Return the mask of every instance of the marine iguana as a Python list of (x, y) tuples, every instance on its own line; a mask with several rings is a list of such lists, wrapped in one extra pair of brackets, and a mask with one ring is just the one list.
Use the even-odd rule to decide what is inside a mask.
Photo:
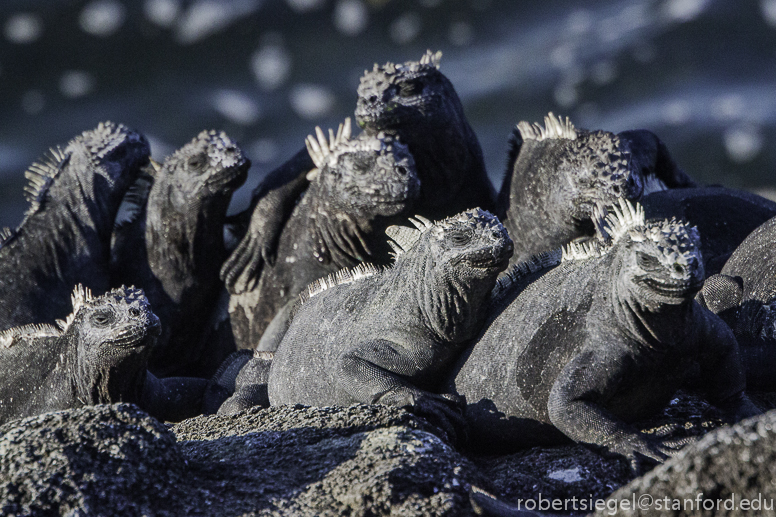
[(571, 440), (594, 445), (632, 459), (663, 461), (672, 451), (670, 445), (640, 433), (630, 424), (662, 408), (682, 383), (690, 366), (700, 363), (702, 386), (710, 400), (734, 421), (759, 412), (744, 394), (745, 381), (735, 338), (721, 319), (692, 300), (704, 278), (697, 230), (678, 220), (645, 222), (643, 209), (622, 199), (605, 221), (595, 218), (600, 240), (569, 244), (562, 250), (543, 254), (510, 270), (509, 276), (498, 284), (486, 327), (462, 355), (451, 377), (449, 389), (467, 399), (466, 419), (470, 426), (472, 448), (490, 452), (502, 452), (530, 446), (559, 444)]
[(30, 205), (20, 226), (15, 230), (4, 229), (0, 245), (0, 330), (32, 323), (47, 323), (66, 316), (70, 309), (70, 294), (74, 285), (80, 283), (96, 292), (105, 292), (109, 287), (109, 250), (111, 229), (124, 193), (138, 175), (141, 167), (149, 160), (149, 144), (143, 136), (119, 124), (104, 122), (74, 138), (63, 148), (53, 148), (44, 159), (32, 164), (25, 174), (30, 183), (25, 190)]
[(512, 242), (498, 219), (487, 211), (473, 209), (432, 224), (424, 218), (410, 219), (417, 229), (394, 225), (386, 230), (397, 253), (395, 264), (384, 269), (364, 264), (312, 283), (272, 361), (268, 382), (269, 399), (272, 405), (296, 403), (318, 406), (365, 403), (407, 406), (441, 426), (452, 440), (461, 437), (460, 399), (438, 393), (444, 370), (478, 331), (486, 317), (487, 300), (500, 272), (505, 269), (512, 251)]
[[(477, 206), (491, 211), (495, 206), (495, 192), (486, 172), (480, 144), (465, 116), (462, 105), (452, 84), (439, 70), (441, 52), (427, 51), (420, 60), (396, 64), (374, 65), (373, 71), (365, 71), (357, 90), (358, 98), (355, 113), (357, 123), (369, 136), (383, 132), (396, 134), (408, 147), (415, 160), (420, 181), (420, 198), (414, 212), (433, 220), (443, 218)], [(222, 271), (222, 277), (231, 293), (239, 293), (249, 289), (264, 263), (263, 257), (277, 256), (282, 261), (282, 254), (271, 251), (283, 227), (281, 213), (293, 209), (293, 202), (304, 188), (305, 158), (297, 154), (289, 163), (271, 174), (272, 187), (264, 189), (268, 200), (255, 205), (260, 216), (251, 218), (250, 226), (241, 246), (242, 258), (228, 261)]]
[[(250, 163), (236, 143), (223, 132), (211, 130), (202, 132), (190, 142), (168, 157), (158, 171), (152, 172), (150, 188), (146, 178), (142, 178), (127, 196), (130, 216), (117, 221), (111, 253), (111, 285), (135, 285), (143, 289), (162, 325), (162, 334), (150, 358), (150, 370), (161, 377), (185, 375), (209, 377), (226, 355), (204, 342), (203, 336), (209, 315), (221, 288), (219, 270), (227, 256), (223, 235), (226, 212), (233, 192), (244, 183)], [(146, 196), (135, 192), (144, 187)]]
[(747, 384), (750, 388), (766, 391), (774, 391), (776, 387), (776, 294), (776, 251), (773, 246), (776, 241), (776, 216), (754, 230), (731, 255), (722, 268), (721, 273), (708, 278), (697, 298), (699, 302), (721, 317), (732, 329), (740, 345), (747, 376)]
[(137, 404), (157, 418), (165, 420), (179, 420), (197, 415), (207, 380), (175, 378), (159, 380), (146, 371), (147, 358), (160, 331), (159, 320), (151, 311), (147, 300), (140, 289), (122, 287), (95, 298), (88, 289), (79, 284), (72, 292), (72, 313), (55, 326), (50, 324), (33, 324), (11, 328), (0, 332), (0, 423), (46, 412), (114, 402), (129, 402)]
[[(285, 330), (290, 311), (299, 294), (310, 282), (346, 267), (351, 267), (367, 259), (380, 263), (389, 263), (391, 250), (380, 236), (389, 224), (415, 206), (420, 187), (413, 159), (406, 146), (394, 136), (381, 133), (374, 135), (364, 133), (350, 140), (349, 118), (336, 135), (330, 131), (329, 141), (319, 128), (316, 137), (308, 136), (307, 145), (317, 167), (310, 174), (311, 182), (282, 231), (278, 246), (278, 261), (273, 265), (264, 264), (255, 289), (242, 294), (232, 294), (229, 299), (229, 316), (231, 328), (237, 347), (271, 351), (276, 348)], [(268, 335), (263, 337), (271, 322), (272, 326)]]
[(739, 190), (715, 186), (670, 190), (649, 194), (641, 200), (648, 219), (660, 219), (674, 217), (682, 218), (698, 228), (701, 240), (701, 248), (706, 275), (711, 276), (719, 272), (730, 255), (752, 231), (776, 215), (776, 203), (755, 194)]
[(536, 254), (554, 249), (582, 237), (591, 237), (594, 233), (592, 218), (595, 209), (612, 205), (620, 198), (636, 201), (651, 191), (694, 186), (692, 180), (675, 165), (662, 142), (651, 132), (644, 130), (627, 131), (616, 135), (607, 131), (577, 129), (568, 118), (564, 120), (549, 113), (544, 120), (545, 126), (521, 121), (510, 136), (507, 168), (499, 195), (497, 213), (515, 241), (515, 254), (512, 259), (513, 264), (526, 261)]

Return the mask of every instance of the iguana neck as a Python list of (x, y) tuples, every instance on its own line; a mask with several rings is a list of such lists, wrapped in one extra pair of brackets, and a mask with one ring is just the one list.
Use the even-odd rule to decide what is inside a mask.
[(385, 285), (390, 285), (392, 294), (398, 293), (399, 299), (391, 306), (405, 308), (419, 312), (422, 325), (435, 336), (439, 342), (448, 342), (459, 343), (469, 339), (479, 330), (487, 300), (495, 284), (495, 274), (492, 281), (467, 281), (461, 278), (452, 271), (447, 271), (447, 264), (440, 264), (432, 253), (417, 254), (408, 261), (402, 255), (389, 273), (393, 278)]
[[(146, 375), (147, 352), (141, 352), (136, 356), (130, 358), (119, 364), (91, 364), (91, 361), (76, 357), (78, 367), (70, 369), (76, 377), (71, 382), (78, 402), (83, 405), (108, 404), (118, 402), (140, 403)], [(126, 363), (131, 360), (132, 366)]]

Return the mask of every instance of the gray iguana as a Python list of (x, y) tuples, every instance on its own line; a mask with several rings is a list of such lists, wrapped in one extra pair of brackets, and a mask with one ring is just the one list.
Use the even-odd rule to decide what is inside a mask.
[(698, 228), (701, 241), (701, 248), (706, 275), (710, 276), (719, 272), (730, 255), (752, 231), (776, 215), (776, 203), (753, 193), (716, 186), (669, 190), (651, 193), (641, 200), (648, 219), (660, 219), (674, 217), (682, 218)]
[(55, 326), (50, 324), (33, 324), (15, 327), (0, 332), (0, 423), (46, 412), (114, 402), (129, 402), (137, 404), (157, 418), (165, 420), (179, 420), (198, 415), (207, 380), (199, 379), (173, 378), (159, 380), (145, 370), (148, 356), (160, 331), (159, 320), (151, 311), (147, 300), (140, 289), (122, 287), (95, 298), (88, 289), (78, 285), (72, 293), (72, 313)]
[(479, 330), (486, 317), (487, 300), (500, 272), (504, 270), (512, 253), (512, 244), (506, 231), (494, 215), (479, 209), (473, 209), (433, 224), (424, 218), (410, 219), (417, 229), (393, 225), (386, 232), (396, 249), (397, 256), (394, 264), (384, 269), (363, 265), (314, 282), (310, 287), (271, 363), (268, 381), (269, 401), (274, 405), (298, 403), (319, 406), (365, 403), (407, 406), (441, 426), (452, 439), (460, 438), (459, 399), (438, 393), (444, 373), (467, 343)]
[(721, 273), (708, 278), (698, 296), (699, 302), (720, 316), (731, 328), (739, 341), (747, 375), (747, 385), (755, 389), (767, 391), (776, 391), (776, 216), (754, 230), (731, 255), (722, 268)]
[[(317, 167), (310, 174), (311, 182), (282, 231), (278, 245), (278, 259), (274, 265), (264, 264), (255, 288), (242, 294), (232, 294), (229, 298), (229, 322), (237, 347), (273, 351), (285, 330), (291, 308), (304, 288), (313, 281), (346, 267), (351, 267), (365, 260), (388, 264), (391, 250), (381, 237), (389, 224), (415, 206), (419, 190), (419, 183), (413, 159), (406, 146), (395, 137), (383, 134), (371, 135), (364, 133), (350, 140), (349, 118), (336, 134), (330, 131), (329, 140), (319, 128), (316, 137), (309, 136), (306, 143)], [(271, 322), (272, 328), (268, 336), (263, 337)]]
[(600, 240), (569, 244), (562, 250), (543, 254), (513, 268), (497, 287), (487, 326), (462, 355), (450, 381), (449, 390), (466, 398), (472, 449), (500, 453), (526, 447), (557, 444), (570, 440), (592, 444), (635, 460), (641, 456), (661, 462), (671, 451), (671, 445), (639, 433), (631, 423), (663, 408), (693, 367), (700, 365), (702, 385), (709, 399), (736, 420), (759, 412), (744, 394), (745, 382), (735, 337), (719, 318), (692, 300), (704, 278), (697, 230), (677, 220), (645, 222), (642, 208), (621, 200), (606, 220), (595, 219)]
[[(441, 54), (428, 51), (420, 60), (396, 64), (375, 65), (372, 71), (365, 71), (357, 90), (358, 98), (355, 113), (357, 124), (371, 136), (381, 132), (394, 133), (407, 145), (415, 160), (420, 181), (420, 197), (415, 212), (433, 220), (443, 218), (476, 206), (492, 211), (495, 206), (495, 192), (486, 172), (480, 144), (465, 116), (461, 102), (451, 83), (439, 70)], [(290, 162), (272, 173), (261, 193), (256, 195), (249, 227), (238, 249), (224, 266), (221, 274), (231, 293), (239, 293), (251, 289), (267, 256), (283, 261), (282, 253), (273, 246), (283, 228), (283, 212), (289, 213), (296, 199), (305, 188), (306, 161), (298, 153)]]
[(0, 250), (0, 330), (32, 323), (47, 323), (66, 316), (70, 309), (70, 295), (74, 285), (81, 283), (97, 292), (105, 292), (109, 287), (109, 251), (111, 230), (123, 196), (149, 158), (149, 144), (143, 136), (121, 125), (105, 122), (71, 140), (66, 147), (52, 149), (46, 157), (30, 166), (25, 174), (30, 182), (25, 190), (30, 205), (20, 226), (15, 230), (4, 230)]
[[(228, 352), (221, 355), (203, 339), (209, 316), (222, 285), (219, 278), (219, 269), (228, 255), (224, 244), (224, 225), (227, 209), (233, 192), (244, 183), (250, 163), (238, 146), (225, 133), (211, 130), (202, 132), (190, 142), (169, 156), (161, 167), (135, 184), (127, 196), (123, 212), (130, 215), (117, 221), (111, 252), (111, 285), (135, 285), (143, 289), (162, 324), (162, 334), (151, 356), (149, 369), (160, 376), (183, 375), (209, 377)], [(140, 188), (146, 193), (137, 195)]]
[(651, 191), (694, 186), (692, 180), (675, 165), (662, 142), (651, 132), (644, 130), (629, 131), (617, 134), (606, 131), (577, 129), (568, 118), (564, 120), (550, 113), (544, 118), (545, 126), (520, 122), (511, 134), (507, 169), (498, 199), (498, 214), (515, 241), (515, 253), (512, 264), (522, 262), (539, 253), (557, 248), (579, 238), (590, 237), (595, 233), (592, 220), (596, 210), (616, 203), (619, 198), (637, 201)]

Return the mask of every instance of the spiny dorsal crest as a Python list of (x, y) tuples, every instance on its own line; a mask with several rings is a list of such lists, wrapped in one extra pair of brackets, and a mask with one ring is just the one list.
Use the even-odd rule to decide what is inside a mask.
[(633, 204), (624, 198), (618, 198), (618, 204), (612, 206), (613, 213), (608, 213), (601, 206), (597, 206), (592, 217), (596, 232), (596, 238), (566, 244), (562, 249), (563, 261), (583, 260), (601, 256), (609, 251), (613, 245), (633, 230), (643, 228), (645, 224), (645, 215), (643, 207), (638, 203)]
[(41, 337), (57, 337), (61, 335), (61, 331), (55, 326), (48, 324), (29, 324), (0, 331), (0, 348), (10, 348), (19, 338), (24, 339), (33, 339)]
[(15, 236), (16, 232), (12, 229), (8, 227), (3, 227), (0, 231), (0, 247), (1, 247), (8, 242)]
[(35, 162), (26, 170), (24, 174), (28, 182), (24, 189), (26, 200), (31, 204), (24, 215), (30, 215), (38, 211), (42, 205), (48, 190), (54, 180), (64, 168), (69, 158), (69, 154), (64, 152), (60, 147), (54, 147), (49, 150), (40, 160)]
[(72, 311), (64, 320), (60, 319), (55, 320), (57, 325), (63, 333), (66, 332), (75, 319), (78, 312), (81, 308), (93, 302), (94, 298), (89, 288), (85, 287), (81, 284), (78, 284), (71, 295)]
[(564, 121), (561, 117), (557, 117), (551, 112), (544, 118), (545, 128), (537, 123), (531, 124), (525, 121), (518, 122), (517, 128), (524, 140), (530, 139), (540, 141), (547, 139), (565, 139), (574, 140), (578, 137), (575, 127), (568, 117)]
[(421, 58), (419, 62), (420, 65), (432, 66), (439, 70), (440, 67), (440, 62), (442, 55), (442, 51), (432, 52), (429, 48)]
[(334, 273), (311, 282), (306, 289), (300, 295), (301, 302), (304, 303), (314, 296), (335, 286), (351, 283), (364, 278), (370, 277), (380, 272), (380, 269), (376, 266), (367, 263), (363, 263), (353, 268), (343, 269)]
[(385, 230), (386, 234), (389, 238), (388, 243), (394, 252), (395, 257), (411, 249), (417, 242), (423, 233), (433, 227), (434, 225), (431, 221), (417, 214), (414, 218), (410, 217), (409, 220), (415, 229), (403, 226), (394, 225), (389, 227)]
[(560, 250), (553, 250), (533, 256), (526, 261), (514, 265), (499, 277), (498, 281), (491, 294), (491, 299), (498, 299), (516, 286), (522, 283), (530, 275), (537, 272), (557, 266), (562, 260), (562, 254)]
[(351, 137), (351, 117), (345, 119), (344, 123), (339, 125), (336, 135), (330, 128), (328, 142), (322, 129), (318, 126), (315, 127), (316, 136), (310, 135), (306, 138), (305, 142), (308, 152), (316, 167), (308, 175), (308, 180), (311, 181), (317, 176), (321, 168), (328, 164), (333, 165), (336, 161), (337, 153)]

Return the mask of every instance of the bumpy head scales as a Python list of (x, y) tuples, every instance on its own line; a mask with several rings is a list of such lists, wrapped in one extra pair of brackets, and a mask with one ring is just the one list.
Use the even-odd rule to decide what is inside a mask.
[(71, 295), (73, 310), (64, 320), (57, 320), (56, 324), (64, 334), (69, 329), (76, 319), (80, 311), (98, 306), (105, 303), (109, 303), (119, 306), (135, 306), (139, 309), (150, 312), (150, 306), (142, 289), (123, 286), (112, 290), (99, 297), (95, 297), (92, 293), (90, 289), (78, 283)]

